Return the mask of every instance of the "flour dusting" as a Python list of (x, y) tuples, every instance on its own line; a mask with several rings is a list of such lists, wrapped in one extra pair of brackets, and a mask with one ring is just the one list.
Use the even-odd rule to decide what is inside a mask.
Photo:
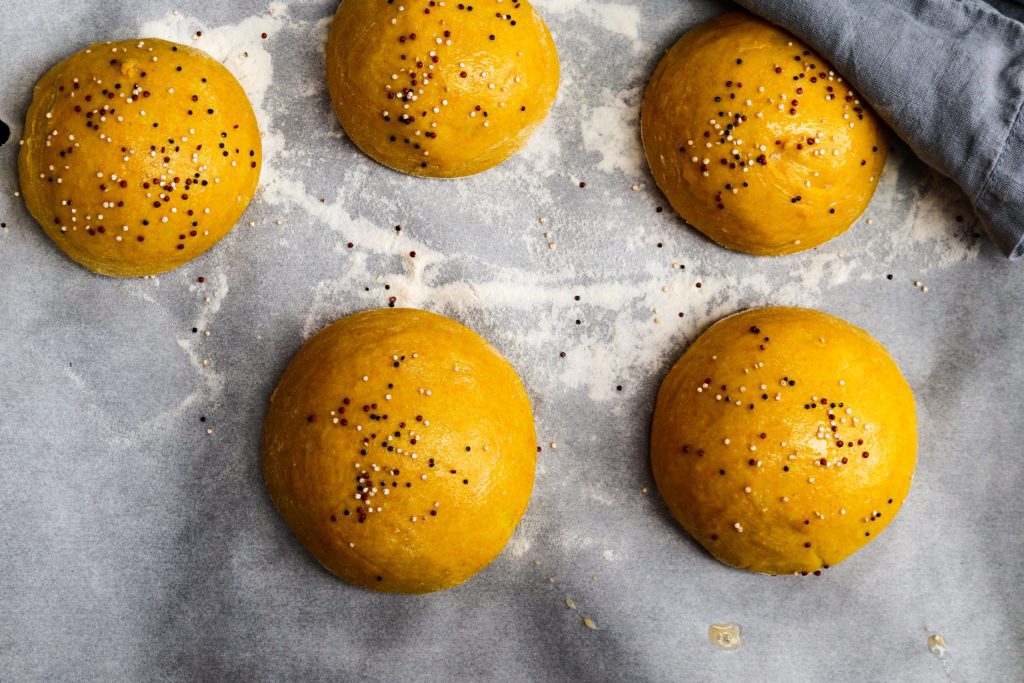
[(602, 90), (597, 105), (592, 108), (590, 115), (582, 124), (582, 137), (585, 149), (601, 155), (596, 168), (605, 173), (623, 172), (627, 177), (634, 177), (643, 172), (644, 159), (639, 132), (639, 92), (635, 90), (614, 92), (607, 88)]
[(638, 7), (619, 3), (596, 2), (592, 0), (538, 0), (535, 5), (544, 16), (552, 15), (573, 14), (611, 33), (621, 35), (633, 41), (634, 49), (640, 49), (640, 27), (641, 19)]
[[(332, 116), (320, 64), (308, 64), (308, 54), (321, 55), (331, 17), (293, 18), (285, 5), (276, 3), (232, 26), (210, 26), (194, 16), (171, 15), (144, 25), (144, 33), (195, 45), (218, 58), (237, 76), (251, 98), (263, 131), (266, 153), (254, 212), (287, 215), (285, 225), (274, 228), (275, 247), (297, 263), (309, 257), (324, 271), (294, 295), (302, 338), (356, 310), (390, 305), (423, 308), (449, 315), (483, 332), (521, 370), (533, 396), (577, 396), (618, 413), (710, 323), (745, 307), (774, 304), (825, 307), (834, 294), (853, 284), (880, 282), (898, 265), (913, 268), (913, 277), (952, 268), (979, 255), (980, 242), (952, 217), (964, 211), (963, 199), (940, 180), (908, 182), (921, 171), (897, 148), (867, 214), (846, 235), (818, 249), (782, 259), (758, 259), (720, 250), (674, 216), (650, 178), (640, 145), (638, 116), (644, 80), (642, 73), (624, 88), (589, 87), (594, 78), (563, 57), (562, 88), (552, 114), (518, 156), (479, 176), (455, 181), (411, 179), (382, 168), (348, 144)], [(639, 15), (633, 7), (579, 0), (548, 0), (537, 4), (548, 20), (564, 28), (579, 22), (625, 37), (641, 47)], [(271, 82), (281, 47), (294, 40), (311, 40), (301, 69), (288, 63), (294, 96), (275, 97), (272, 89), (289, 87), (287, 82)], [(224, 378), (206, 366), (195, 342), (179, 342), (204, 387), (186, 403), (220, 396)], [(224, 275), (213, 273), (214, 300), (196, 324), (212, 324), (229, 287)], [(595, 487), (586, 494), (596, 505), (621, 504), (623, 500)], [(316, 169), (330, 163), (342, 180), (324, 186)], [(514, 557), (526, 553), (534, 539), (524, 531), (514, 539)], [(292, 125), (304, 116), (316, 122), (313, 131)], [(539, 426), (555, 422), (542, 406), (537, 415)], [(607, 49), (597, 41), (582, 48), (598, 55)], [(579, 165), (573, 152), (581, 146), (589, 165)], [(417, 231), (395, 231), (398, 223), (415, 223)], [(501, 248), (478, 242), (481, 234)]]

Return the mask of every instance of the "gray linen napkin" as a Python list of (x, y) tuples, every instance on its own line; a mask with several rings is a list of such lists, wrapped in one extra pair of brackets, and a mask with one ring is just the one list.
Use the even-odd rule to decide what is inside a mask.
[(740, 5), (795, 34), (830, 61), (921, 159), (955, 181), (966, 193), (992, 239), (1011, 260), (1024, 256), (1024, 44), (1024, 25), (979, 0), (736, 0)]

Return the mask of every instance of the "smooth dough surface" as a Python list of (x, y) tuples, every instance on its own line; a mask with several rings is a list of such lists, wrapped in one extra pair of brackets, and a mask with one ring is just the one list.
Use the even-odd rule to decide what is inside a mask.
[(148, 38), (96, 44), (72, 55), (51, 68), (37, 84), (27, 115), (19, 166), (22, 192), (30, 212), (54, 243), (77, 263), (106, 276), (145, 276), (172, 269), (204, 253), (230, 230), (248, 205), (257, 186), (261, 163), (261, 145), (256, 119), (242, 87), (223, 65), (197, 49), (157, 39)]
[(886, 162), (886, 138), (875, 115), (820, 56), (786, 32), (746, 12), (729, 12), (696, 27), (681, 38), (661, 60), (644, 94), (641, 122), (644, 149), (655, 180), (678, 213), (693, 226), (723, 246), (752, 254), (779, 255), (810, 249), (847, 230), (865, 210)]
[(865, 332), (833, 316), (807, 309), (777, 307), (754, 309), (723, 319), (703, 333), (672, 368), (659, 390), (652, 431), (652, 467), (659, 490), (678, 522), (713, 555), (727, 564), (752, 571), (773, 574), (814, 572), (833, 566), (879, 535), (896, 515), (908, 491), (915, 466), (917, 446), (915, 403), (910, 389), (888, 352)]
[(526, 509), (533, 486), (537, 444), (529, 399), (514, 369), (479, 335), (446, 317), (411, 309), (383, 309), (354, 314), (323, 329), (302, 347), (289, 365), (272, 397), (264, 431), (263, 469), (270, 497), (296, 536), (327, 569), (352, 584), (388, 592), (421, 593), (453, 587), (473, 576), (499, 555)]
[(560, 78), (557, 51), (546, 25), (527, 0), (511, 1), (485, 0), (469, 3), (410, 0), (393, 3), (383, 0), (343, 0), (335, 15), (327, 45), (327, 80), (335, 112), (349, 138), (364, 152), (383, 165), (409, 174), (437, 177), (469, 176), (497, 165), (520, 149), (547, 115), (555, 97)]

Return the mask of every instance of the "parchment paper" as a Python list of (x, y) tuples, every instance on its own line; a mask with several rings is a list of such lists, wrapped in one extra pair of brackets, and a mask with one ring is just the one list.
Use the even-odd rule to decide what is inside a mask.
[[(0, 118), (12, 124), (13, 140), (0, 148), (0, 635), (0, 679), (449, 680), (754, 680), (987, 681), (1024, 679), (1022, 397), (1021, 271), (981, 238), (963, 197), (897, 146), (866, 217), (843, 236), (813, 251), (775, 260), (725, 252), (682, 223), (653, 186), (638, 144), (638, 108), (643, 86), (660, 56), (686, 29), (726, 8), (723, 2), (670, 0), (537, 0), (561, 51), (563, 80), (554, 113), (523, 153), (491, 172), (452, 183), (409, 178), (380, 167), (357, 151), (339, 132), (323, 84), (322, 43), (335, 0), (263, 2), (15, 0), (5, 3), (0, 28)], [(531, 506), (505, 553), (477, 578), (454, 590), (418, 598), (384, 595), (350, 587), (326, 573), (292, 537), (266, 496), (259, 467), (261, 423), (272, 386), (302, 341), (326, 323), (356, 310), (386, 305), (389, 297), (464, 321), (493, 342), (517, 366), (533, 399), (542, 451)], [(891, 350), (917, 394), (921, 458), (908, 502), (884, 535), (823, 577), (766, 577), (732, 570), (710, 558), (673, 522), (650, 480), (647, 438), (655, 393), (664, 373), (699, 331), (723, 315), (764, 303), (823, 308), (869, 330)], [(54, 62), (94, 41), (148, 35), (187, 41), (225, 60), (249, 91), (265, 129), (266, 161), (260, 191), (240, 224), (224, 241), (194, 263), (155, 279), (121, 280), (92, 275), (60, 254), (29, 217), (17, 192), (17, 141), (34, 82)], [(742, 625), (743, 645), (730, 653), (707, 641), (708, 624), (732, 620)], [(932, 633), (949, 643), (944, 661), (925, 646)]]

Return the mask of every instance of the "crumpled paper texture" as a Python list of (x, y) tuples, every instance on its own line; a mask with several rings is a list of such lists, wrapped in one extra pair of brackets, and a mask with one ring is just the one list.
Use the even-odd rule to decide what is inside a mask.
[[(0, 118), (13, 125), (13, 140), (0, 148), (0, 637), (0, 679), (453, 680), (1019, 680), (1024, 674), (1022, 602), (1024, 487), (1019, 273), (986, 241), (960, 193), (897, 145), (869, 211), (848, 233), (810, 252), (776, 260), (723, 251), (678, 220), (653, 184), (639, 146), (638, 115), (643, 86), (662, 53), (688, 28), (728, 7), (723, 2), (660, 0), (537, 0), (561, 51), (563, 82), (552, 116), (523, 153), (487, 174), (448, 183), (405, 177), (378, 166), (353, 148), (335, 122), (324, 87), (322, 49), (334, 0), (295, 0), (287, 3), (15, 0), (6, 4), (0, 34)], [(347, 586), (324, 571), (292, 537), (264, 492), (259, 463), (261, 423), (270, 393), (293, 352), (321, 325), (356, 310), (385, 305), (389, 298), (456, 317), (489, 338), (519, 370), (534, 402), (541, 452), (532, 503), (505, 553), (473, 581), (444, 593), (415, 597), (383, 595)], [(742, 308), (767, 304), (815, 306), (866, 328), (890, 349), (917, 394), (920, 426), (919, 470), (905, 508), (881, 538), (821, 577), (766, 577), (732, 570), (711, 559), (675, 525), (652, 485), (647, 452), (651, 413), (659, 381), (690, 340), (714, 320)], [(91, 42), (150, 33), (189, 42), (224, 59), (250, 92), (265, 130), (267, 156), (260, 191), (236, 230), (198, 261), (155, 279), (121, 280), (93, 276), (64, 257), (30, 219), (17, 193), (17, 141), (34, 82), (54, 62)], [(709, 623), (740, 623), (744, 645), (729, 653), (707, 641)], [(950, 648), (941, 662), (926, 649), (929, 635), (941, 634)]]

